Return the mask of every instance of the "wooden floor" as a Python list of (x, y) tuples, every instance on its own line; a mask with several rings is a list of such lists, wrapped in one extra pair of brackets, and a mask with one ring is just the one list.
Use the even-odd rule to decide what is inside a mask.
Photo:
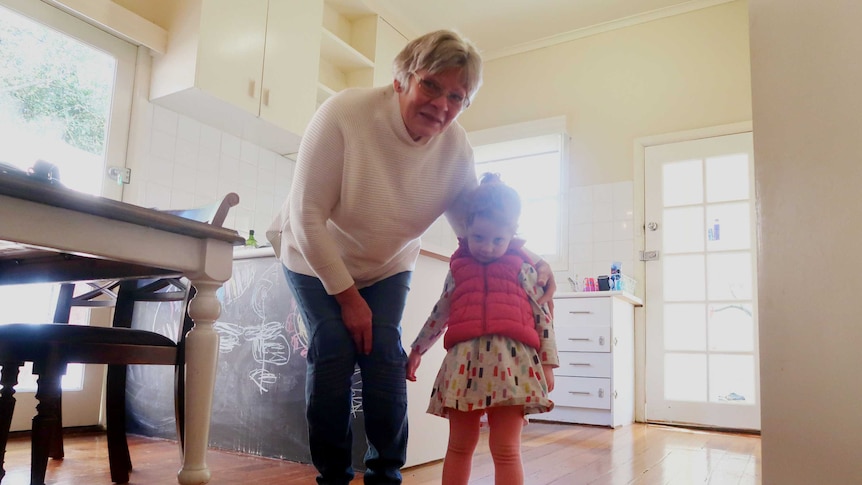
[[(626, 484), (649, 485), (687, 485), (700, 484), (723, 485), (760, 485), (761, 456), (760, 437), (751, 435), (707, 432), (652, 425), (638, 424), (614, 430), (605, 428), (532, 422), (524, 428), (522, 446), (526, 485), (619, 485)], [(212, 472), (211, 485), (314, 484), (315, 471), (308, 465), (211, 450), (208, 454), (208, 463)], [(103, 434), (87, 433), (66, 437), (66, 459), (49, 462), (47, 485), (97, 485), (110, 483), (105, 439)], [(176, 483), (176, 472), (181, 462), (176, 442), (131, 436), (130, 441), (134, 469), (130, 485), (168, 485)], [(5, 467), (8, 472), (1, 485), (29, 485), (29, 437), (12, 438), (8, 445)], [(487, 434), (483, 433), (474, 461), (471, 484), (490, 485), (494, 483), (492, 462), (487, 447)], [(437, 462), (404, 470), (404, 485), (440, 485), (441, 463)], [(362, 484), (361, 477), (351, 483)]]

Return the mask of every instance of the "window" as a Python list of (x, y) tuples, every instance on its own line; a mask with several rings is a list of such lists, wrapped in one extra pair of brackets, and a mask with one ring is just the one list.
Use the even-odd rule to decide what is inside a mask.
[(0, 129), (6, 135), (0, 147), (0, 163), (27, 170), (42, 159), (57, 168), (61, 182), (68, 187), (85, 192), (119, 199), (123, 193), (116, 183), (103, 184), (107, 164), (124, 166), (129, 128), (136, 48), (127, 42), (97, 29), (55, 8), (41, 2), (14, 0), (0, 0)]
[(518, 191), (522, 201), (522, 211), (519, 223), (518, 235), (527, 241), (526, 247), (541, 256), (556, 270), (565, 270), (567, 266), (567, 218), (566, 203), (567, 169), (567, 149), (568, 136), (565, 132), (565, 118), (559, 117), (540, 121), (524, 123), (474, 132), (469, 135), (474, 151), (477, 175), (489, 172), (499, 173), (504, 182)]

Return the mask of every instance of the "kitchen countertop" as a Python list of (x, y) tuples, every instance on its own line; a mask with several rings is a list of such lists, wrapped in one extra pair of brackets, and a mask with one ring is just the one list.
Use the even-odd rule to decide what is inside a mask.
[(556, 292), (554, 296), (555, 299), (566, 298), (584, 298), (607, 297), (618, 297), (636, 306), (643, 306), (643, 301), (638, 297), (630, 293), (622, 291), (594, 291), (590, 292)]
[[(255, 248), (243, 246), (238, 246), (234, 248), (233, 259), (236, 260), (265, 257), (276, 257), (272, 246), (261, 247)], [(444, 261), (449, 261), (449, 257), (444, 255), (437, 251), (428, 249), (424, 247), (420, 251), (420, 255), (430, 257)]]

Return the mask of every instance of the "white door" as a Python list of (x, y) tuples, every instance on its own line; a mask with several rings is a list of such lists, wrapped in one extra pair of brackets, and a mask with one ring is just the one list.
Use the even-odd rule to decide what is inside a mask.
[[(42, 2), (27, 0), (0, 0), (0, 141), (0, 164), (26, 170), (42, 159), (49, 163), (62, 184), (72, 189), (116, 199), (122, 198), (122, 185), (106, 176), (108, 165), (124, 168), (129, 124), (136, 53), (136, 47)], [(99, 424), (104, 366), (71, 365), (63, 382), (63, 416), (66, 427)], [(0, 322), (51, 322), (58, 285), (24, 285), (17, 287), (0, 287)], [(12, 430), (29, 429), (36, 403), (33, 394), (35, 383), (28, 366), (21, 373), (15, 395), (17, 402)], [(86, 310), (78, 308), (73, 317), (78, 323), (107, 324), (109, 319), (105, 312), (91, 320)]]
[(645, 251), (657, 251), (657, 259), (645, 262), (646, 362), (646, 420), (650, 421), (734, 429), (760, 430), (760, 423), (756, 264), (756, 229), (752, 134), (748, 132), (649, 147), (645, 147)]

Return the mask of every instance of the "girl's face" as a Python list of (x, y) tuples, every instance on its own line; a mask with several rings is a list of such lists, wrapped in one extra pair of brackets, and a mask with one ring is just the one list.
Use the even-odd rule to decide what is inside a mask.
[(467, 241), (470, 252), (475, 259), (482, 263), (488, 263), (497, 259), (505, 254), (511, 240), (514, 236), (514, 230), (507, 225), (501, 224), (484, 217), (476, 217), (467, 229)]
[(456, 100), (466, 98), (467, 91), (462, 82), (462, 73), (460, 69), (452, 68), (433, 75), (423, 70), (411, 75), (404, 86), (397, 79), (394, 83), (395, 89), (399, 96), (400, 112), (407, 131), (415, 141), (435, 136), (443, 132), (460, 113), (464, 105)]

